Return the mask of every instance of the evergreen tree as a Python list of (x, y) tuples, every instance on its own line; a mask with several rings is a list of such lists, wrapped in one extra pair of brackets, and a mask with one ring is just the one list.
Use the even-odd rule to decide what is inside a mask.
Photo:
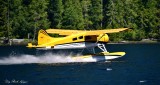
[(81, 0), (82, 10), (84, 21), (84, 29), (89, 29), (87, 28), (91, 27), (92, 23), (93, 24), (91, 20), (90, 19), (90, 15), (89, 15), (91, 3), (91, 0)]
[[(107, 22), (106, 21), (106, 25), (107, 23), (106, 28), (116, 28), (121, 27), (120, 24), (121, 26), (120, 22), (121, 24), (123, 20), (122, 19), (123, 15), (120, 15), (123, 13), (119, 13), (124, 11), (122, 9), (120, 10), (118, 9), (122, 8), (123, 5), (123, 2), (122, 4), (120, 0), (119, 3), (117, 3), (118, 1), (109, 0), (108, 3), (107, 5), (106, 3), (106, 7), (107, 11), (106, 12), (105, 10), (106, 14), (105, 18)], [(113, 41), (120, 41), (120, 40), (122, 36), (120, 35), (123, 35), (119, 33), (117, 34), (110, 34), (110, 40)]]
[(103, 13), (102, 4), (103, 4), (102, 0), (91, 0), (91, 4), (90, 11), (89, 16), (90, 14), (90, 18), (93, 24), (92, 23), (92, 28), (95, 29), (102, 29), (102, 25)]
[(49, 8), (49, 12), (48, 15), (49, 13), (49, 18), (51, 22), (51, 28), (61, 28), (62, 26), (62, 19), (63, 7), (62, 0), (50, 0), (48, 8)]
[(107, 8), (106, 15), (107, 19), (106, 20), (107, 22), (106, 25), (107, 23), (106, 28), (114, 28), (118, 26), (115, 26), (116, 22), (117, 11), (116, 4), (113, 0), (109, 0), (109, 2), (110, 3), (106, 4), (106, 10)]
[[(160, 1), (158, 0), (1, 0), (0, 3), (0, 37), (8, 37), (8, 39), (12, 37), (19, 38), (26, 38), (28, 33), (32, 34), (33, 39), (35, 39), (38, 30), (41, 29), (45, 29), (49, 28), (49, 27), (55, 28), (76, 29), (85, 29), (89, 28), (93, 29), (114, 28), (126, 27), (135, 28), (131, 31), (129, 31), (124, 33), (114, 34), (110, 35), (111, 38), (116, 41), (125, 39), (128, 40), (140, 40), (144, 38), (157, 38), (157, 40), (160, 36), (160, 24), (159, 26), (160, 20)], [(51, 26), (50, 26), (50, 22), (51, 22)]]
[(34, 35), (33, 36), (33, 40), (35, 40), (35, 38), (39, 29), (45, 29), (49, 28), (50, 24), (49, 19), (48, 21), (48, 16), (47, 12), (48, 4), (49, 4), (48, 0), (32, 0), (29, 5), (28, 8), (29, 15), (28, 16), (29, 23), (31, 32), (35, 32), (33, 33)]
[(27, 19), (27, 13), (26, 8), (23, 4), (23, 0), (13, 0), (9, 3), (11, 4), (10, 17), (10, 22), (12, 30), (11, 32), (12, 32), (13, 37), (20, 38), (28, 37), (27, 36), (27, 31), (28, 33), (27, 29), (27, 25), (28, 23), (26, 19)]
[(82, 9), (81, 5), (80, 0), (73, 0), (73, 5), (75, 6), (73, 6), (75, 10), (75, 14), (77, 15), (75, 15), (76, 27), (78, 29), (84, 29), (84, 20), (83, 16)]
[[(106, 28), (116, 28), (125, 27), (134, 28), (133, 31), (125, 33), (117, 34), (112, 34), (114, 39), (118, 40), (116, 38), (120, 38), (119, 40), (121, 40), (124, 36), (124, 39), (128, 39), (128, 35), (130, 35), (131, 36), (130, 41), (131, 39), (133, 40), (137, 40), (135, 39), (139, 40), (143, 38), (144, 38), (145, 34), (144, 36), (144, 31), (141, 29), (139, 29), (137, 22), (138, 22), (137, 18), (139, 17), (138, 12), (140, 4), (139, 6), (139, 0), (120, 0), (116, 1), (110, 0), (107, 6), (106, 17), (107, 15), (107, 23)], [(138, 29), (142, 31), (138, 32), (137, 30)]]
[(45, 29), (49, 27), (49, 20), (47, 18), (48, 16), (46, 11), (48, 3), (49, 2), (45, 2), (48, 0), (39, 0), (41, 1), (35, 0), (10, 0), (9, 5), (10, 5), (9, 16), (10, 28), (12, 29), (8, 30), (13, 34), (13, 37), (18, 38), (27, 38), (28, 33), (30, 33), (34, 34), (34, 39), (36, 35), (38, 29)]
[(63, 28), (68, 29), (83, 29), (84, 27), (84, 22), (82, 13), (82, 9), (80, 3), (80, 1), (78, 0), (66, 0), (64, 1), (64, 5), (63, 20)]
[(8, 29), (8, 25), (9, 25), (8, 19), (9, 11), (8, 12), (9, 8), (8, 9), (9, 5), (7, 1), (0, 0), (0, 37), (8, 37), (8, 31), (7, 33)]
[[(158, 1), (157, 2), (157, 7), (156, 5), (157, 11), (157, 16), (158, 20), (156, 21), (160, 22), (160, 0)], [(160, 41), (160, 23), (157, 27), (157, 30), (158, 38)]]
[(144, 19), (145, 25), (144, 29), (146, 32), (146, 36), (153, 38), (158, 38), (158, 31), (157, 33), (158, 29), (158, 26), (160, 22), (158, 16), (157, 17), (158, 9), (155, 7), (159, 4), (157, 4), (157, 0), (149, 0), (146, 4), (144, 12), (145, 14), (145, 18)]

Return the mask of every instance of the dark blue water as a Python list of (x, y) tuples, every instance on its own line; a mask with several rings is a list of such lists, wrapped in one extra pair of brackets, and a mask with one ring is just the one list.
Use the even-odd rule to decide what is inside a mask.
[[(29, 49), (24, 46), (1, 46), (0, 49), (0, 85), (160, 85), (160, 44), (108, 44), (107, 47), (108, 51), (124, 51), (127, 53), (124, 57), (110, 61), (111, 62), (100, 62), (86, 63), (88, 62), (80, 63), (75, 63), (51, 64), (51, 62), (56, 62), (54, 61), (50, 61), (49, 63), (45, 64), (46, 60), (43, 64), (42, 61), (46, 59), (44, 57), (51, 56), (51, 54), (49, 53), (45, 54), (45, 51), (38, 51), (34, 49)], [(48, 52), (60, 53), (65, 51), (69, 52), (73, 51), (73, 50), (52, 50)], [(43, 55), (40, 61), (34, 61), (35, 57), (40, 57), (38, 56)], [(74, 52), (73, 53), (79, 52), (74, 50)], [(20, 60), (24, 61), (22, 62), (18, 61)], [(42, 63), (38, 64), (37, 63), (39, 62), (40, 62)], [(28, 61), (32, 61), (33, 62), (28, 62)], [(53, 55), (53, 57), (57, 57), (55, 56)], [(51, 60), (50, 57), (49, 58), (49, 60)], [(36, 62), (35, 64), (33, 63)]]

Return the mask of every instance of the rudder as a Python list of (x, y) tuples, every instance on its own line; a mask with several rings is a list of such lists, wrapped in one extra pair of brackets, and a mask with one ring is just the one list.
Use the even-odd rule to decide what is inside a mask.
[(44, 44), (51, 41), (53, 38), (48, 35), (47, 32), (43, 30), (39, 30), (38, 37), (38, 45)]

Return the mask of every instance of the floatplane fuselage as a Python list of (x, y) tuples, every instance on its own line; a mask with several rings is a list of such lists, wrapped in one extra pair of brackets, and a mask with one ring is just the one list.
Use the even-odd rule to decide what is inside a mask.
[[(124, 56), (125, 54), (125, 52), (111, 52), (111, 53), (106, 50), (104, 43), (105, 43), (109, 42), (109, 38), (107, 34), (110, 33), (115, 33), (129, 29), (127, 28), (118, 28), (120, 29), (116, 29), (100, 30), (85, 31), (81, 30), (71, 30), (53, 29), (43, 30), (39, 30), (38, 37), (38, 45), (32, 45), (32, 43), (28, 43), (28, 46), (26, 46), (30, 48), (45, 49), (81, 49), (90, 48), (95, 49), (93, 48), (98, 47), (103, 52), (97, 53), (96, 54), (94, 50), (93, 53), (89, 55), (86, 55), (73, 57), (74, 60), (80, 59), (86, 61), (91, 59), (95, 59), (95, 61), (103, 61), (111, 59), (113, 59)], [(65, 37), (52, 37), (47, 34), (49, 33), (58, 34)]]

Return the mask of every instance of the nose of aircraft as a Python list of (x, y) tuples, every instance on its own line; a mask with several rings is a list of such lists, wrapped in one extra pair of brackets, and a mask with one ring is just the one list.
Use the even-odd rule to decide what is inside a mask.
[(107, 34), (101, 34), (97, 37), (97, 41), (98, 40), (101, 42), (108, 42), (109, 40), (109, 38)]

